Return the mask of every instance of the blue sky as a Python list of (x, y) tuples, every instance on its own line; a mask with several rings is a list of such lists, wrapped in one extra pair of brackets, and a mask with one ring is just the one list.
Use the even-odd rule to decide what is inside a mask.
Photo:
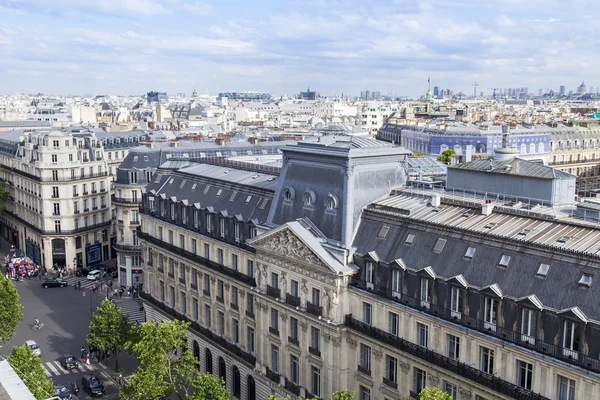
[(564, 85), (573, 90), (584, 79), (587, 85), (600, 86), (598, 6), (590, 0), (571, 0), (567, 3), (554, 0), (387, 0), (292, 0), (288, 1), (190, 0), (0, 0), (0, 93), (14, 92), (139, 94), (151, 90), (190, 93), (194, 85), (200, 93), (252, 90), (291, 95), (309, 87), (324, 94), (356, 94), (365, 89), (400, 95), (417, 96), (426, 91), (428, 75), (433, 84), (472, 94), (472, 82), (479, 82), (478, 91), (490, 92), (493, 87), (528, 87), (532, 91)]

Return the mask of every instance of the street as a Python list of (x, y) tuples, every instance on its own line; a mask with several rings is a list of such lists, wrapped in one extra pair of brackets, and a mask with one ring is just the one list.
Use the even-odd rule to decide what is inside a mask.
[[(0, 349), (0, 353), (4, 355), (9, 354), (13, 346), (24, 344), (26, 340), (34, 340), (40, 347), (42, 354), (42, 362), (47, 374), (56, 384), (60, 384), (70, 388), (70, 382), (76, 381), (80, 389), (78, 399), (89, 399), (89, 395), (81, 389), (81, 378), (84, 373), (95, 373), (103, 383), (106, 389), (105, 399), (118, 399), (119, 386), (109, 378), (110, 371), (115, 369), (114, 358), (97, 363), (92, 361), (91, 365), (85, 365), (81, 364), (79, 370), (68, 371), (63, 369), (58, 360), (63, 354), (70, 353), (79, 359), (81, 345), (87, 347), (85, 338), (89, 331), (90, 315), (90, 308), (95, 309), (107, 294), (100, 292), (92, 294), (90, 290), (83, 287), (85, 278), (82, 278), (82, 289), (76, 291), (73, 287), (55, 288), (43, 288), (39, 280), (33, 278), (15, 284), (18, 290), (23, 308), (23, 319), (20, 324), (14, 338)], [(123, 353), (119, 353), (119, 360), (120, 368), (124, 370), (123, 375), (130, 375), (134, 368), (134, 361)], [(36, 317), (45, 325), (41, 330), (34, 330), (32, 327)]]

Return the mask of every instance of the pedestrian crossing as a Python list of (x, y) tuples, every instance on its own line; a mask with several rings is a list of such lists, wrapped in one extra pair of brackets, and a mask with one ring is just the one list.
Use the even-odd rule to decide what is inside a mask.
[(123, 298), (114, 300), (115, 304), (125, 313), (129, 315), (129, 321), (134, 324), (137, 320), (140, 323), (145, 322), (146, 320), (145, 310), (140, 310), (141, 299), (136, 299)]
[(50, 377), (63, 375), (74, 374), (91, 371), (106, 370), (107, 366), (101, 362), (90, 364), (79, 363), (79, 368), (76, 368), (68, 370), (63, 368), (59, 361), (49, 362), (43, 363), (43, 368), (44, 366), (46, 376)]
[[(100, 291), (100, 287), (101, 285), (99, 281), (93, 281), (89, 280), (85, 277), (67, 277), (63, 279), (68, 283), (69, 287), (73, 288), (75, 282), (81, 282), (81, 290), (85, 289), (90, 290), (91, 290), (92, 286), (95, 286), (98, 291)], [(113, 287), (113, 291), (115, 286), (113, 282)], [(106, 292), (105, 288), (103, 288), (105, 293)]]

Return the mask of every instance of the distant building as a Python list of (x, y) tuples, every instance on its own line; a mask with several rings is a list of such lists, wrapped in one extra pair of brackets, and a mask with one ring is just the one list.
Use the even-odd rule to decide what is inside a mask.
[(577, 89), (577, 93), (581, 95), (587, 93), (587, 88), (584, 82), (582, 82), (582, 83)]
[(564, 96), (566, 93), (566, 89), (564, 85), (561, 85), (559, 89), (559, 94), (560, 96)]
[(266, 92), (248, 91), (242, 92), (222, 92), (218, 94), (218, 97), (225, 98), (232, 100), (251, 101), (255, 101), (266, 100), (271, 99), (271, 94)]
[(166, 92), (162, 92), (152, 91), (147, 93), (147, 100), (149, 103), (167, 101), (168, 97)]
[(310, 90), (308, 87), (306, 92), (300, 92), (299, 96), (301, 99), (308, 100), (316, 100), (319, 96), (320, 95), (316, 92)]
[(438, 96), (439, 98), (439, 88), (438, 86), (434, 86), (433, 91), (433, 96), (437, 98)]

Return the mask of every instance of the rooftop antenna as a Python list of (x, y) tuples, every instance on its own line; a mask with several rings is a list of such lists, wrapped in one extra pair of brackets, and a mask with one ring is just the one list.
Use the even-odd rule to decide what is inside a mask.
[(477, 95), (476, 97), (477, 87), (480, 85), (476, 82), (472, 83), (474, 84), (470, 84), (474, 87), (474, 100), (477, 97)]

